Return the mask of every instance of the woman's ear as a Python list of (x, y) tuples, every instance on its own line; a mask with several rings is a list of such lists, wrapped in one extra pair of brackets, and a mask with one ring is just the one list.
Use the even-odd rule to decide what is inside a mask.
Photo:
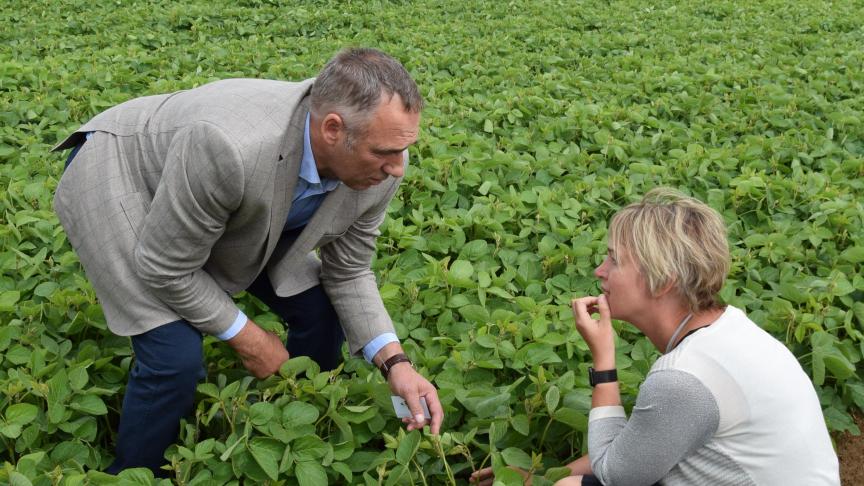
[(676, 280), (673, 278), (664, 283), (654, 294), (654, 298), (658, 298), (666, 296), (673, 292), (676, 287)]

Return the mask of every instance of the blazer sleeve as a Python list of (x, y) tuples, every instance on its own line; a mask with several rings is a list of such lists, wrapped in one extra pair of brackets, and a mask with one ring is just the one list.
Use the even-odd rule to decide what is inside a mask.
[(134, 264), (137, 275), (154, 294), (180, 316), (203, 333), (218, 334), (227, 329), (236, 317), (238, 310), (230, 297), (203, 268), (209, 257), (212, 247), (224, 231), (229, 217), (238, 207), (243, 198), (244, 174), (241, 156), (235, 146), (219, 128), (207, 122), (197, 122), (178, 131), (172, 139), (159, 185), (155, 193), (134, 253)]
[(322, 264), (320, 280), (338, 315), (344, 331), (352, 354), (359, 354), (364, 346), (381, 334), (388, 332), (395, 332), (392, 321), (382, 301), (375, 276), (371, 269), (371, 262), (376, 249), (376, 238), (380, 234), (379, 227), (385, 218), (387, 206), (398, 188), (401, 177), (392, 181), (383, 196), (356, 220), (341, 237), (320, 248), (320, 255)]

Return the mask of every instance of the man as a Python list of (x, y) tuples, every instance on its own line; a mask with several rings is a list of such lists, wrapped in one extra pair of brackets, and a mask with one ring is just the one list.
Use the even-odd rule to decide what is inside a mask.
[[(56, 148), (74, 148), (54, 198), (55, 210), (96, 292), (112, 333), (131, 337), (136, 358), (124, 399), (113, 474), (130, 467), (148, 467), (158, 474), (165, 450), (177, 437), (180, 418), (192, 410), (196, 382), (203, 377), (201, 335), (214, 334), (235, 349), (245, 367), (258, 378), (270, 376), (291, 356), (309, 355), (325, 369), (337, 367), (345, 332), (352, 355), (362, 353), (383, 370), (393, 392), (405, 399), (414, 417), (407, 420), (409, 431), (427, 425), (419, 400), (425, 396), (431, 415), (431, 432), (437, 435), (444, 415), (434, 387), (415, 371), (401, 349), (370, 268), (379, 226), (407, 165), (407, 148), (417, 140), (422, 99), (415, 83), (397, 60), (374, 49), (350, 49), (337, 54), (316, 78), (296, 83), (243, 79), (217, 81), (192, 90), (133, 99), (96, 116)], [(244, 289), (258, 297), (289, 324), (287, 349), (276, 335), (260, 328), (237, 308), (230, 296)]]

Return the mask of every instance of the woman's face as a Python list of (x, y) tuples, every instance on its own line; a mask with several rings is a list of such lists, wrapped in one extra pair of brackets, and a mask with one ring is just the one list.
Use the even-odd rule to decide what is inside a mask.
[(610, 244), (605, 260), (594, 271), (595, 276), (600, 279), (601, 287), (609, 305), (612, 318), (633, 323), (635, 319), (649, 311), (651, 296), (647, 284), (641, 274), (636, 263), (628, 253), (616, 254)]

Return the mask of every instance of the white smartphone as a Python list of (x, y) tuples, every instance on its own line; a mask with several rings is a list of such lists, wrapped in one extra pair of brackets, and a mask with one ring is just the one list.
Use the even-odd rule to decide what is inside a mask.
[[(391, 398), (397, 417), (402, 418), (408, 418), (412, 417), (412, 414), (404, 399), (398, 396), (391, 396)], [(425, 397), (420, 397), (420, 403), (426, 418), (427, 419), (432, 419), (426, 402)]]

